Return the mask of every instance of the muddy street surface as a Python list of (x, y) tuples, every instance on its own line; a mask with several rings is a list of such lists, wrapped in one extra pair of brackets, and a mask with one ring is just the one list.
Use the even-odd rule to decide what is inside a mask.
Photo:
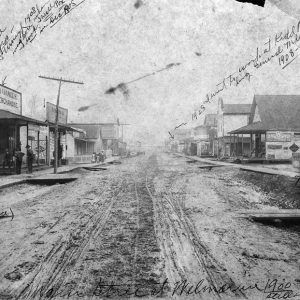
[(295, 191), (289, 200), (288, 189), (280, 191), (280, 199), (265, 189), (260, 178), (253, 179), (241, 171), (229, 167), (215, 168), (211, 171), (199, 168), (200, 163), (188, 163), (186, 159), (163, 153), (153, 153), (122, 160), (122, 164), (108, 165), (101, 170), (93, 169), (88, 170), (79, 168), (72, 172), (80, 177), (74, 182), (49, 186), (22, 184), (0, 190), (0, 205), (1, 211), (11, 208), (15, 218), (0, 218), (0, 299), (152, 299), (156, 298), (169, 299), (300, 299), (300, 230), (298, 225), (266, 224), (256, 223), (246, 218), (241, 212), (248, 209), (262, 209), (274, 206), (290, 208), (289, 203), (295, 208), (299, 205), (299, 196)]

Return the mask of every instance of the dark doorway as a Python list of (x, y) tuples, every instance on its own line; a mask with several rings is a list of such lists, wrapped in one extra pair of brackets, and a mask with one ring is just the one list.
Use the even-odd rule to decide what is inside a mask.
[(191, 156), (196, 156), (197, 154), (197, 144), (195, 143), (191, 143)]

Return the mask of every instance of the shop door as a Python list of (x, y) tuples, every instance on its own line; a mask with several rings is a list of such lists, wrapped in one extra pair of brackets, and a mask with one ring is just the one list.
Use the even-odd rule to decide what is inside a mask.
[(191, 151), (191, 155), (193, 156), (196, 156), (197, 154), (197, 144), (195, 143), (191, 143), (191, 149), (190, 147)]
[[(16, 144), (15, 140), (16, 136), (16, 131), (14, 126), (0, 123), (0, 164), (2, 168), (5, 156), (6, 150), (7, 148), (11, 155), (11, 159), (12, 159), (14, 152)], [(13, 172), (14, 168), (12, 165), (11, 172), (12, 170)]]

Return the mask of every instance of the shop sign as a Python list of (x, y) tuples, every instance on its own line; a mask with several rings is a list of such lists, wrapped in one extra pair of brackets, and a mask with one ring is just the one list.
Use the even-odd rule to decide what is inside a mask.
[(274, 145), (270, 144), (266, 146), (268, 147), (266, 148), (274, 150), (282, 149), (282, 145), (275, 145), (277, 144)]
[(20, 93), (2, 85), (0, 85), (0, 109), (3, 110), (11, 112), (17, 114), (21, 115), (22, 111), (22, 97), (21, 93)]
[[(51, 123), (55, 123), (56, 121), (56, 105), (48, 102), (46, 104), (46, 115), (47, 121)], [(58, 109), (58, 123), (63, 124), (67, 124), (68, 114), (68, 110), (64, 108), (60, 107)]]
[(294, 140), (296, 141), (300, 141), (300, 133), (296, 132), (298, 133), (294, 133)]
[(273, 132), (267, 132), (266, 136), (267, 140), (267, 142), (290, 142), (291, 140), (291, 133), (289, 132), (275, 131)]

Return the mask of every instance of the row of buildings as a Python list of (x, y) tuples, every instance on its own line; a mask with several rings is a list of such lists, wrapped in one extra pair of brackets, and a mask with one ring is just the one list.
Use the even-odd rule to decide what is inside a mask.
[[(19, 92), (0, 84), (0, 158), (1, 166), (7, 151), (12, 154), (18, 146), (21, 146), (21, 151), (26, 154), (26, 145), (30, 145), (35, 154), (37, 165), (45, 164), (50, 165), (54, 158), (54, 137), (56, 113), (56, 106), (48, 102), (46, 104), (46, 111), (44, 120), (39, 120), (22, 115), (22, 94)], [(68, 110), (59, 106), (58, 122), (59, 142), (62, 147), (63, 151), (62, 155), (64, 162), (84, 162), (91, 161), (91, 157), (94, 152), (98, 153), (103, 150), (105, 151), (107, 156), (116, 155), (123, 155), (126, 151), (126, 144), (123, 140), (123, 134), (119, 134), (121, 125), (118, 121), (114, 123), (68, 123)], [(24, 160), (27, 160), (25, 155)]]
[(168, 146), (171, 151), (183, 152), (189, 155), (225, 157), (234, 157), (259, 161), (264, 160), (288, 161), (293, 157), (300, 156), (300, 96), (296, 95), (255, 95), (251, 104), (226, 104), (221, 97), (218, 101), (217, 113), (205, 115), (204, 124), (188, 129), (176, 129), (174, 132), (174, 139), (170, 141)]

